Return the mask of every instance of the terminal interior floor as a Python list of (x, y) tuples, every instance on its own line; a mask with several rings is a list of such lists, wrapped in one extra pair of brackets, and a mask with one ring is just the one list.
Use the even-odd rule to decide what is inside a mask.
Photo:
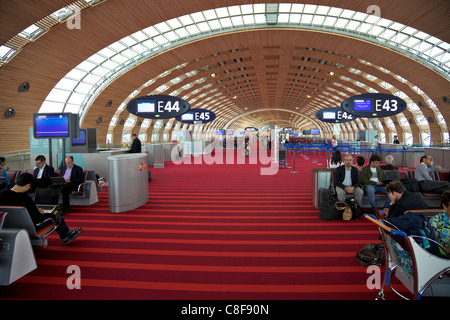
[[(9, 286), (0, 288), (0, 299), (154, 299), (175, 300), (198, 299), (214, 300), (219, 299), (286, 300), (319, 299), (374, 300), (379, 290), (369, 290), (366, 285), (369, 274), (355, 259), (355, 253), (366, 244), (379, 242), (377, 229), (363, 218), (350, 221), (323, 221), (318, 219), (319, 211), (312, 204), (312, 174), (313, 162), (298, 155), (296, 159), (297, 173), (291, 173), (292, 169), (280, 169), (276, 175), (260, 175), (260, 165), (242, 164), (182, 164), (166, 163), (164, 169), (150, 168), (153, 179), (149, 184), (149, 203), (130, 212), (109, 213), (107, 187), (99, 194), (100, 202), (89, 207), (73, 207), (72, 212), (64, 216), (69, 227), (83, 227), (83, 233), (69, 245), (63, 245), (55, 235), (50, 236), (48, 248), (34, 248), (38, 268)], [(67, 269), (72, 264), (81, 268), (81, 289), (68, 290), (66, 283), (69, 276)], [(389, 290), (385, 297), (395, 300), (395, 295)]]

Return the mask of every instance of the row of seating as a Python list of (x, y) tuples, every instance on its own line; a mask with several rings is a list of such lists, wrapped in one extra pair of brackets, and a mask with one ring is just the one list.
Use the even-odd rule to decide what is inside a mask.
[[(91, 170), (83, 170), (83, 182), (79, 184), (77, 190), (71, 193), (70, 198), (71, 204), (75, 205), (88, 206), (94, 203), (98, 202), (97, 186), (96, 179), (95, 171)], [(35, 169), (29, 169), (27, 170), (7, 170), (7, 173), (10, 180), (12, 186), (21, 172), (27, 172), (33, 174)], [(55, 170), (55, 175), (59, 177), (60, 170)]]
[[(429, 208), (441, 208), (441, 195), (434, 193), (422, 193), (427, 204)], [(433, 180), (438, 181), (449, 181), (449, 177), (450, 173), (447, 171), (434, 171), (429, 173)], [(414, 178), (415, 174), (415, 170), (406, 170), (400, 171), (396, 170), (399, 174), (400, 179), (408, 178)], [(375, 199), (378, 207), (383, 207), (387, 195), (380, 193), (375, 193)], [(361, 204), (361, 208), (370, 208), (370, 204), (368, 198), (366, 194), (364, 194)], [(332, 172), (332, 178), (331, 184), (335, 187), (335, 179), (336, 169), (330, 169)], [(383, 172), (386, 174), (391, 170), (387, 170)], [(353, 195), (348, 195), (346, 196), (350, 197)]]

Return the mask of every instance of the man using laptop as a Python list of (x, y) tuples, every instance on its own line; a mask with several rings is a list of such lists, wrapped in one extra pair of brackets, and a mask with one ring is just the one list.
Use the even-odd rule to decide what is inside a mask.
[(11, 206), (18, 206), (26, 208), (37, 230), (46, 226), (47, 225), (37, 225), (41, 223), (49, 217), (53, 218), (58, 225), (56, 230), (61, 240), (64, 244), (68, 244), (82, 233), (82, 228), (76, 229), (69, 229), (64, 220), (58, 213), (44, 214), (43, 209), (39, 209), (35, 204), (27, 192), (34, 187), (35, 180), (32, 174), (23, 171), (18, 177), (13, 188), (0, 191), (0, 205)]
[(36, 180), (36, 188), (46, 188), (52, 184), (51, 177), (54, 177), (55, 173), (53, 167), (46, 164), (46, 159), (44, 155), (38, 155), (35, 159), (36, 169), (35, 167), (34, 173), (34, 177)]
[(74, 164), (73, 156), (68, 155), (65, 159), (65, 166), (61, 169), (60, 176), (64, 178), (66, 184), (62, 186), (63, 204), (63, 208), (62, 209), (64, 213), (70, 212), (70, 192), (77, 190), (79, 185), (84, 182), (84, 178), (83, 169), (79, 166)]

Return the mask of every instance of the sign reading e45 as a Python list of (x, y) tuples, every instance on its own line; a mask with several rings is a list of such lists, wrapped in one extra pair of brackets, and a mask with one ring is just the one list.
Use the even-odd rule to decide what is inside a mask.
[(177, 97), (165, 95), (150, 95), (136, 98), (129, 102), (127, 106), (127, 110), (131, 113), (139, 117), (154, 119), (161, 119), (174, 118), (187, 112), (190, 110), (190, 104), (183, 100)]
[(184, 123), (193, 124), (200, 124), (210, 122), (214, 120), (216, 116), (215, 113), (209, 110), (203, 109), (193, 108), (195, 109), (191, 109), (187, 112), (182, 115), (176, 117), (176, 120)]
[(395, 115), (404, 111), (407, 106), (405, 101), (397, 96), (381, 93), (368, 93), (354, 96), (343, 101), (341, 107), (343, 110), (355, 116), (369, 118), (376, 118), (389, 117)]

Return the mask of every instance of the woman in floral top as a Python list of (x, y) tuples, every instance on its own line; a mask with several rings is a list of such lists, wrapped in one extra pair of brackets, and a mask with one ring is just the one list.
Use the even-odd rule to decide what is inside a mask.
[(435, 230), (437, 238), (440, 244), (442, 244), (445, 248), (446, 253), (450, 255), (450, 221), (449, 217), (450, 213), (450, 189), (442, 193), (442, 204), (444, 211), (434, 216), (430, 221), (431, 225)]

